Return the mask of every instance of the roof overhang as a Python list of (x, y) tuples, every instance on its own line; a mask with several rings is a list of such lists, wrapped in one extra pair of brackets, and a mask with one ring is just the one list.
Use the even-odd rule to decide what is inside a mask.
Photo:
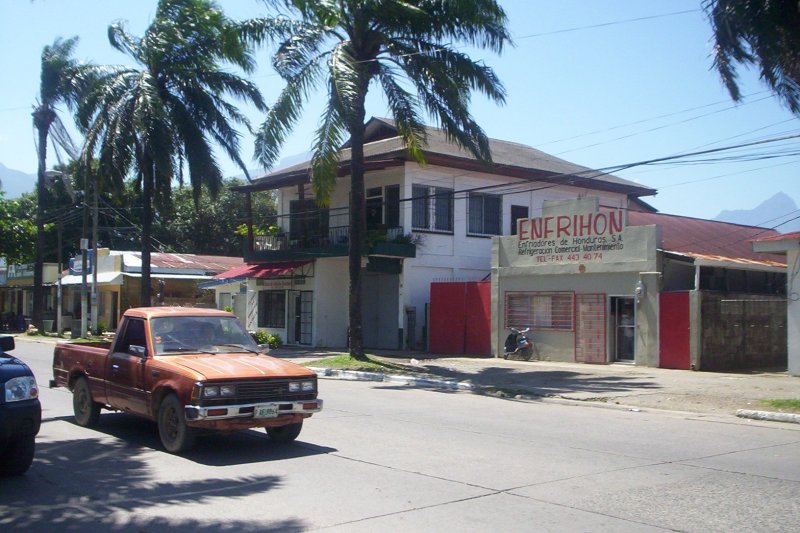
[(768, 272), (786, 273), (786, 265), (779, 262), (769, 261), (759, 261), (741, 258), (733, 258), (693, 253), (689, 252), (678, 252), (663, 250), (661, 251), (667, 256), (693, 263), (693, 265), (703, 267), (711, 267)]
[(312, 260), (299, 260), (293, 261), (263, 263), (247, 265), (243, 265), (217, 275), (213, 277), (213, 281), (217, 282), (222, 281), (228, 283), (249, 279), (267, 279), (286, 275), (298, 268), (312, 262)]

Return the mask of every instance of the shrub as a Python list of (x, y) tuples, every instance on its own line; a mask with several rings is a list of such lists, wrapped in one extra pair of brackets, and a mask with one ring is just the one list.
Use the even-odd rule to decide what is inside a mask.
[(276, 334), (270, 334), (264, 331), (256, 331), (254, 335), (255, 340), (259, 344), (267, 344), (271, 348), (278, 348), (282, 346), (282, 340), (280, 336)]

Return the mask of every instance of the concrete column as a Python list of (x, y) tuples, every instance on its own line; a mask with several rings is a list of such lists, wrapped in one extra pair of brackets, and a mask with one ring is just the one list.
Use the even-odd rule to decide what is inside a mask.
[(659, 315), (659, 296), (661, 281), (661, 272), (640, 272), (639, 277), (639, 286), (643, 288), (636, 296), (636, 358), (635, 363), (639, 366), (658, 367), (659, 361), (658, 329)]
[(800, 376), (800, 249), (795, 248), (787, 251), (787, 341), (788, 373), (795, 376)]

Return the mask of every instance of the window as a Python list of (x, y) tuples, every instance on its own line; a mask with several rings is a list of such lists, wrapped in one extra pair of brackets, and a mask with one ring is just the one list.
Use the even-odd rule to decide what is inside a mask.
[(534, 331), (541, 330), (573, 331), (574, 303), (574, 294), (570, 292), (507, 292), (505, 296), (505, 326), (518, 328), (531, 327)]
[(258, 327), (285, 328), (286, 324), (286, 298), (285, 291), (260, 291), (258, 294)]
[(498, 196), (476, 193), (469, 193), (468, 213), (468, 234), (491, 235), (501, 235), (501, 198)]
[(124, 331), (118, 340), (114, 352), (129, 353), (131, 345), (146, 347), (147, 344), (144, 321), (140, 319), (127, 317), (121, 331)]
[(388, 228), (395, 228), (400, 227), (400, 189), (399, 185), (385, 186), (385, 223)]
[(454, 196), (453, 189), (415, 185), (412, 188), (412, 229), (448, 232), (453, 232), (453, 210)]

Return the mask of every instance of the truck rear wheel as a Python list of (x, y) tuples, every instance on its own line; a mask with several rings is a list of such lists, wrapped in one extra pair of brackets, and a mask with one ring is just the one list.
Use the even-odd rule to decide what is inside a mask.
[(196, 434), (194, 429), (186, 425), (184, 409), (180, 402), (175, 394), (170, 394), (165, 397), (160, 406), (158, 414), (158, 424), (159, 436), (163, 446), (170, 453), (178, 454), (189, 450), (193, 445), (195, 440)]
[(13, 438), (8, 444), (5, 450), (0, 455), (0, 475), (5, 476), (16, 476), (25, 473), (31, 465), (34, 457), (35, 439), (35, 435), (26, 435)]
[(86, 427), (94, 426), (98, 421), (101, 409), (101, 405), (93, 401), (88, 381), (85, 377), (79, 377), (75, 383), (73, 389), (73, 408), (75, 421), (79, 426)]
[(271, 440), (277, 443), (284, 443), (294, 441), (299, 435), (302, 429), (303, 422), (296, 423), (277, 427), (267, 427), (266, 431)]

